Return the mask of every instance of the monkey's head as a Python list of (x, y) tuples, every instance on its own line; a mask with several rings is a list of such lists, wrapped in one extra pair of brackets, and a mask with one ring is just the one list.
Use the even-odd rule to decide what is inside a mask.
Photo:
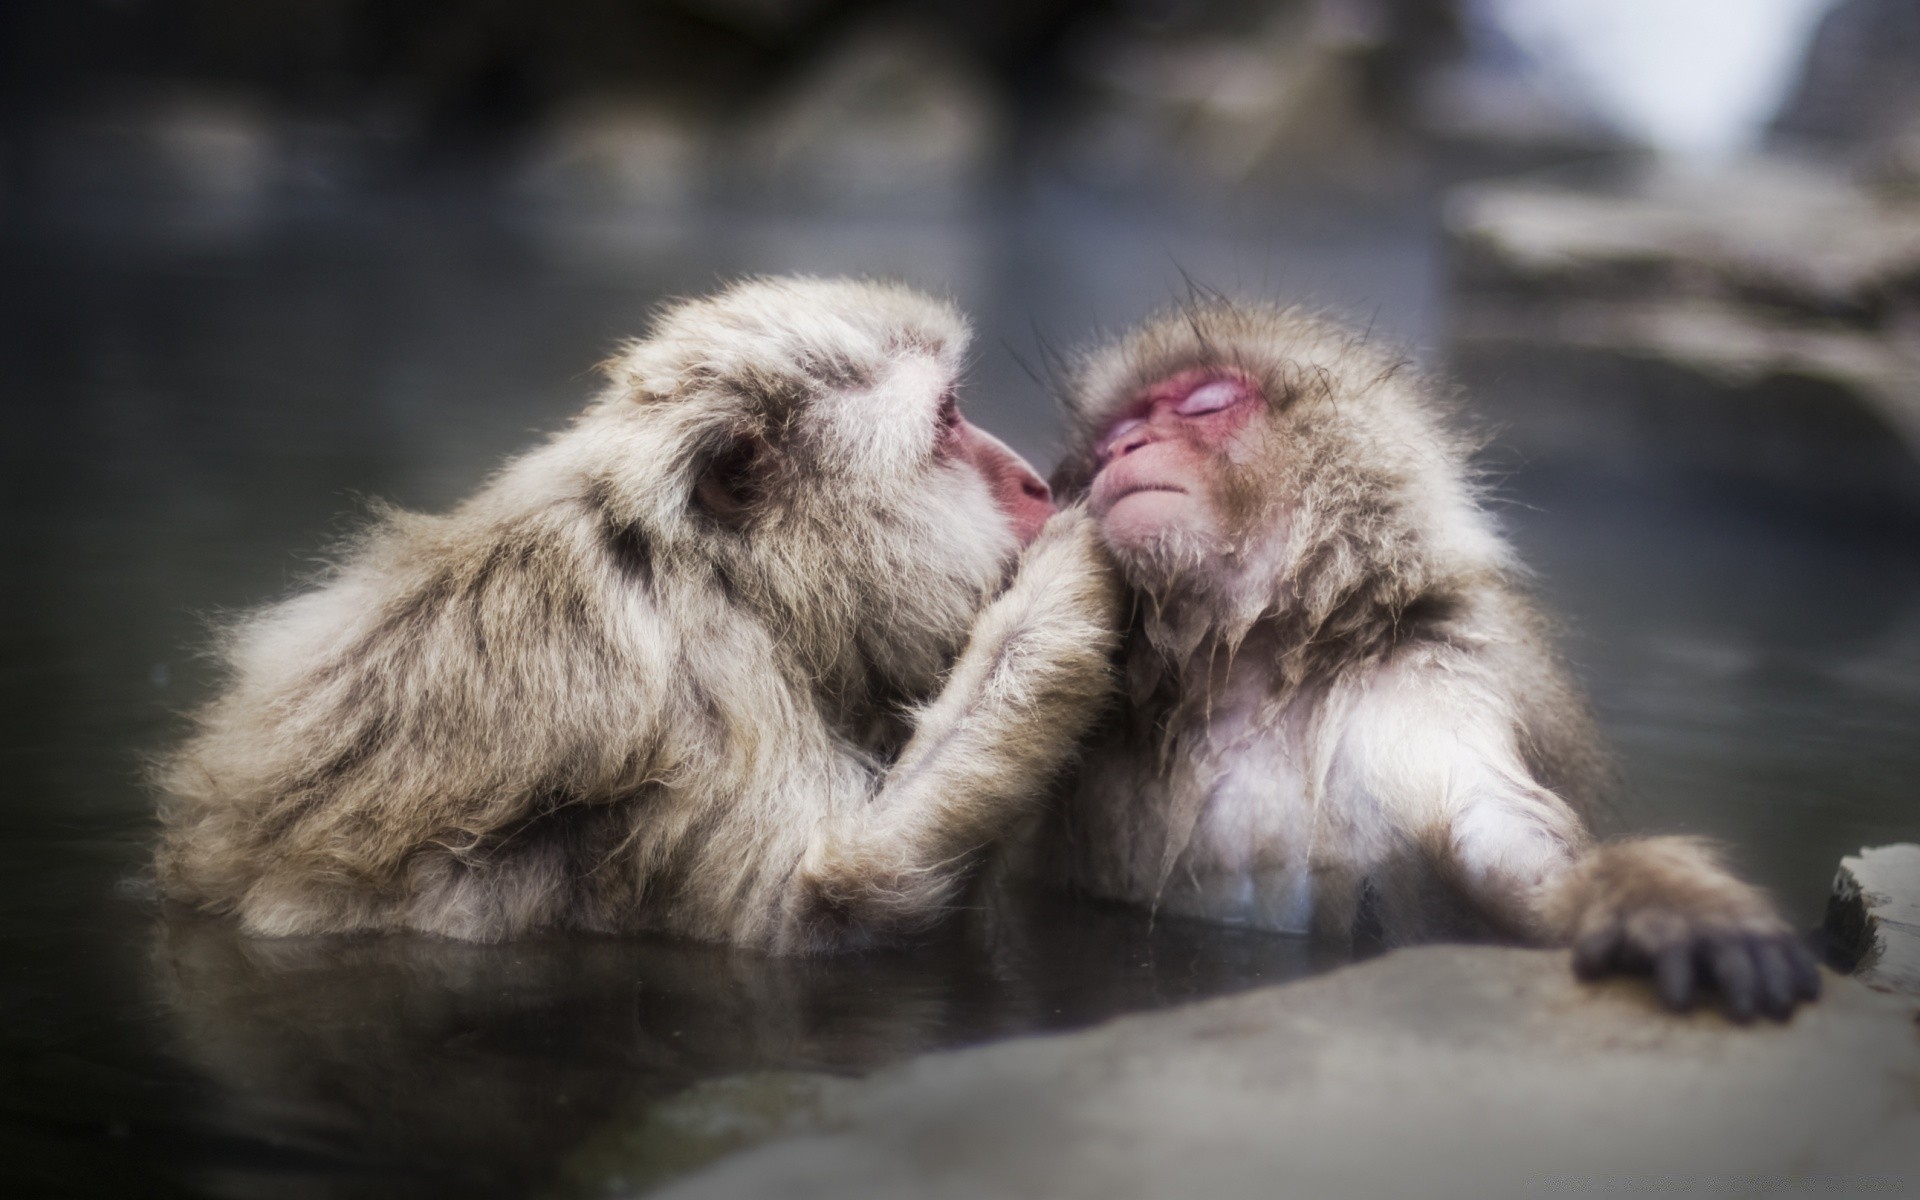
[(1047, 486), (1014, 452), (964, 419), (955, 393), (970, 330), (951, 306), (904, 287), (862, 281), (781, 278), (753, 280), (662, 312), (650, 333), (608, 366), (615, 385), (586, 418), (606, 429), (596, 465), (603, 501), (620, 524), (640, 535), (658, 588), (675, 587), (694, 601), (753, 612), (823, 690), (858, 708), (879, 688), (921, 692), (963, 642), (974, 615), (1054, 509)]
[(1170, 312), (1077, 361), (1067, 384), (1071, 445), (1053, 481), (1061, 497), (1085, 497), (1129, 582), (1194, 631), (1201, 626), (1236, 638), (1262, 618), (1284, 616), (1303, 621), (1318, 637), (1332, 620), (1392, 616), (1457, 573), (1508, 569), (1508, 553), (1477, 504), (1467, 465), (1471, 445), (1447, 428), (1430, 386), (1358, 334), (1307, 312), (1209, 299)]

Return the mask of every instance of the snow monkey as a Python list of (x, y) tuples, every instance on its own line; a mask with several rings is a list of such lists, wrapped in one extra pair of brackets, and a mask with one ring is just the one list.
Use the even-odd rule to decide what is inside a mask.
[(504, 467), (481, 491), (443, 516), (389, 511), (314, 587), (239, 621), (219, 647), (229, 678), (158, 773), (166, 794), (157, 871), (165, 893), (269, 935), (401, 929), (490, 941), (541, 928), (660, 931), (796, 954), (865, 946), (918, 931), (954, 904), (979, 853), (1032, 814), (1098, 708), (1106, 702), (1122, 592), (1087, 515), (1055, 512), (1046, 486), (1017, 455), (959, 415), (954, 388), (969, 330), (951, 307), (901, 287), (861, 282), (766, 278), (672, 308), (608, 367), (612, 385), (565, 431)]
[(1704, 843), (1671, 836), (1597, 843), (1585, 820), (1607, 771), (1579, 699), (1548, 650), (1514, 555), (1479, 500), (1464, 438), (1449, 428), (1437, 390), (1357, 335), (1306, 312), (1203, 298), (1077, 360), (1066, 377), (1072, 445), (1053, 481), (1061, 497), (1085, 497), (1134, 599), (1118, 658), (1128, 703), (1096, 732), (1048, 843), (1079, 890), (1177, 913), (1387, 944), (1435, 936), (1496, 936), (1571, 947), (1580, 973), (1650, 972), (1668, 1005), (1685, 1009), (1703, 987), (1718, 989), (1731, 1016), (1785, 1015), (1819, 989), (1813, 958), (1759, 891), (1729, 875)]

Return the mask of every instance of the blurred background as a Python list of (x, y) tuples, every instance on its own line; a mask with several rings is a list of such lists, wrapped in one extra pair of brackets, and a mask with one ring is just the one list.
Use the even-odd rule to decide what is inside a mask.
[(799, 1072), (865, 1070), (925, 1049), (1087, 1021), (1322, 969), (1338, 959), (1292, 939), (1065, 905), (962, 929), (923, 952), (834, 964), (777, 964), (699, 947), (555, 938), (486, 949), (410, 940), (250, 944), (222, 925), (160, 913), (142, 879), (153, 806), (139, 770), (208, 687), (205, 617), (282, 595), (372, 497), (438, 509), (591, 396), (594, 366), (661, 301), (750, 273), (890, 275), (955, 298), (979, 329), (966, 407), (1044, 468), (1056, 452), (1050, 356), (1201, 288), (1329, 307), (1462, 384), (1503, 518), (1533, 565), (1622, 764), (1624, 827), (1714, 835), (1810, 929), (1840, 854), (1920, 834), (1920, 5), (1903, 0), (612, 0), (14, 0), (0, 8), (0, 615), (0, 1172), (34, 1195), (622, 1195), (712, 1156)]

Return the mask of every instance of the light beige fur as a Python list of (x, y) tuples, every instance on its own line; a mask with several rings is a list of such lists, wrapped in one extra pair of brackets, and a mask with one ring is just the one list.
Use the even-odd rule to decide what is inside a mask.
[(1198, 367), (1253, 380), (1267, 405), (1216, 457), (1205, 492), (1223, 533), (1200, 536), (1185, 528), (1113, 549), (1134, 594), (1134, 618), (1120, 654), (1131, 700), (1097, 735), (1050, 838), (1058, 869), (1085, 891), (1189, 915), (1385, 943), (1437, 936), (1499, 936), (1579, 946), (1580, 969), (1657, 971), (1668, 1002), (1683, 1007), (1700, 981), (1719, 985), (1734, 1012), (1785, 1012), (1818, 986), (1810, 957), (1759, 892), (1732, 877), (1700, 842), (1664, 837), (1597, 846), (1585, 815), (1607, 773), (1581, 702), (1548, 649), (1516, 559), (1483, 505), (1469, 466), (1472, 443), (1453, 430), (1435, 387), (1354, 332), (1303, 311), (1201, 299), (1081, 358), (1067, 383), (1073, 442), (1054, 483), (1064, 498), (1085, 490), (1100, 469), (1093, 447), (1118, 413), (1157, 383)]
[[(1105, 698), (1118, 591), (1088, 519), (1061, 513), (1024, 554), (977, 470), (936, 453), (938, 407), (959, 373), (969, 331), (951, 307), (899, 286), (772, 278), (673, 307), (608, 367), (612, 384), (567, 430), (506, 466), (473, 497), (443, 516), (388, 511), (315, 587), (237, 622), (220, 643), (229, 678), (158, 773), (166, 794), (158, 873), (166, 893), (268, 935), (409, 929), (489, 941), (536, 929), (656, 930), (798, 954), (860, 946), (921, 930), (957, 900), (977, 855), (1030, 812)], [(725, 484), (746, 486), (734, 508), (701, 506)]]

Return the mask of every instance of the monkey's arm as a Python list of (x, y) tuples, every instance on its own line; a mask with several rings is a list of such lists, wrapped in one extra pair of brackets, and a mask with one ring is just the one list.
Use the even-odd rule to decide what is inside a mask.
[(1466, 672), (1409, 672), (1380, 681), (1358, 706), (1342, 752), (1368, 788), (1420, 834), (1436, 867), (1495, 924), (1524, 939), (1573, 947), (1575, 969), (1586, 979), (1615, 972), (1653, 975), (1666, 1005), (1684, 1011), (1702, 986), (1718, 990), (1730, 1015), (1744, 1021), (1758, 1010), (1779, 1018), (1819, 992), (1813, 956), (1760, 891), (1731, 875), (1703, 841), (1659, 836), (1596, 845), (1572, 806), (1537, 781), (1523, 762), (1510, 705)]
[(925, 925), (954, 898), (976, 853), (1007, 833), (1042, 801), (1049, 783), (1076, 751), (1076, 744), (1105, 703), (1122, 594), (1091, 518), (1072, 508), (1056, 516), (1026, 553), (1010, 588), (982, 612), (940, 695), (920, 712), (913, 736), (866, 806), (828, 823), (815, 838), (788, 902), (788, 949), (801, 950), (843, 940), (845, 931), (876, 932)]

